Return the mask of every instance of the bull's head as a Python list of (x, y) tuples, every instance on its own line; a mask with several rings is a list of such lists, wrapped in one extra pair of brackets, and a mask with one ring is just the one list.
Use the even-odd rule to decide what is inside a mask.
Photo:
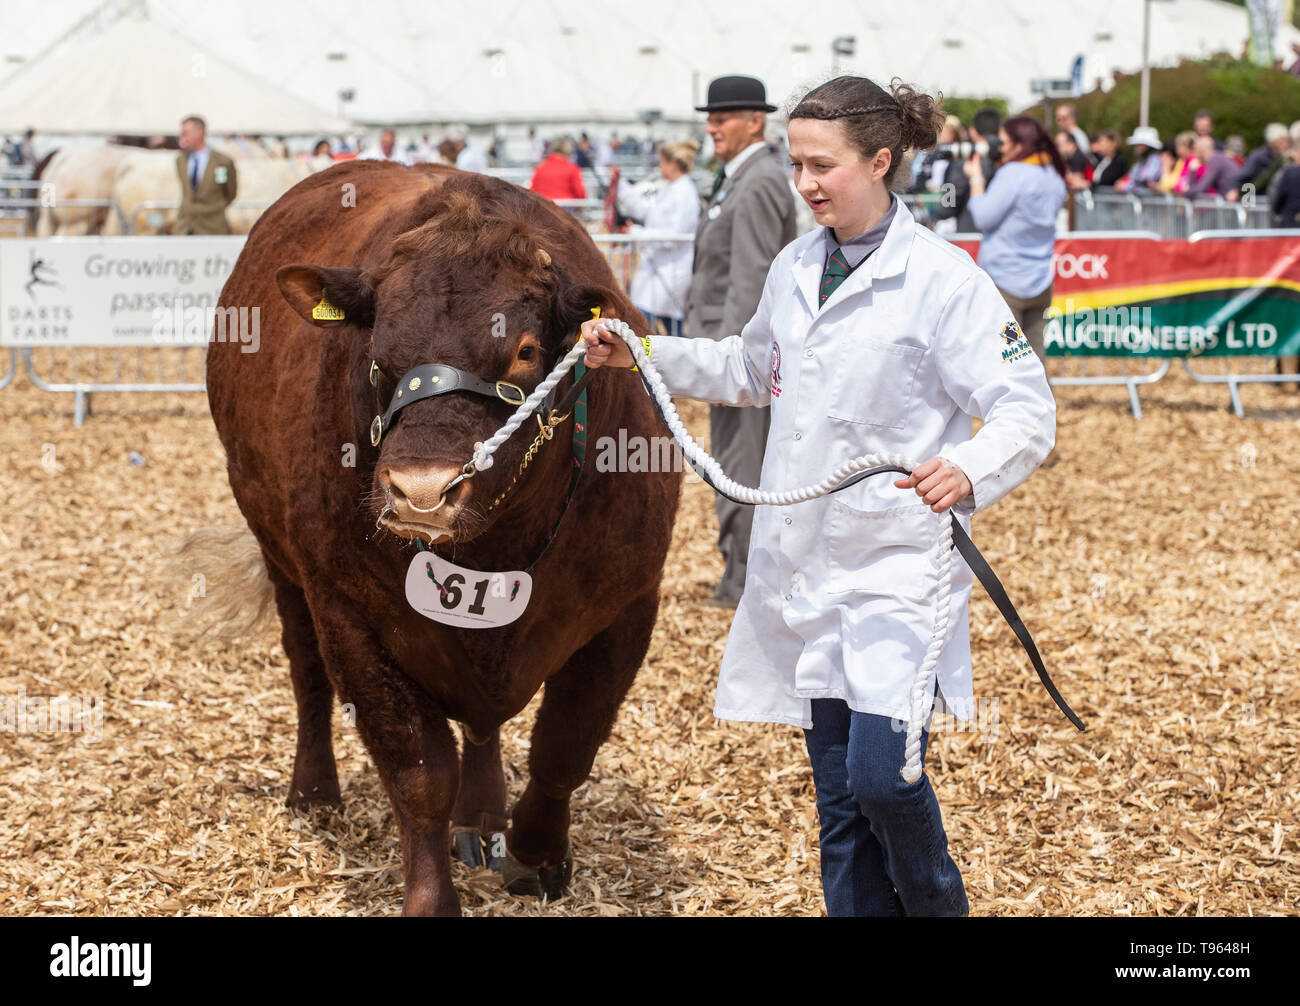
[[(364, 365), (374, 390), (363, 411), (369, 425), (357, 434), (378, 447), (371, 496), (377, 522), (400, 537), (438, 542), (472, 540), (509, 509), (527, 505), (538, 482), (567, 486), (569, 450), (553, 448), (533, 462), (525, 478), (518, 478), (519, 464), (539, 427), (531, 421), (497, 451), (492, 469), (458, 481), (477, 444), (495, 434), (572, 345), (580, 324), (597, 305), (610, 312), (618, 303), (609, 289), (574, 282), (545, 249), (516, 225), (501, 248), (493, 244), (490, 225), (479, 234), (483, 240), (446, 254), (453, 240), (433, 229), (436, 220), (396, 238), (384, 265), (375, 271), (298, 265), (282, 267), (275, 276), (285, 298), (303, 318), (321, 327), (353, 325), (368, 331), (370, 342)], [(430, 394), (436, 380), (456, 388)], [(494, 507), (508, 489), (510, 504)]]

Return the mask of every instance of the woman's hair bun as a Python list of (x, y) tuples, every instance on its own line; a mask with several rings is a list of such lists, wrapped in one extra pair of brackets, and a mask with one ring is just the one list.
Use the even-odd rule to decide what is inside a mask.
[(905, 149), (926, 150), (935, 146), (944, 118), (941, 92), (934, 97), (919, 91), (895, 77), (890, 83), (890, 92), (900, 108), (902, 121), (902, 144)]

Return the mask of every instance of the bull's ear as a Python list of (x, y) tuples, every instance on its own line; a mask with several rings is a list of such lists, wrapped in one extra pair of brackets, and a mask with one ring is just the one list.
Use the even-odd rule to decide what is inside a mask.
[(276, 281), (283, 296), (298, 314), (314, 325), (325, 327), (347, 324), (369, 327), (373, 326), (375, 310), (374, 288), (362, 270), (354, 268), (327, 268), (304, 265), (291, 265), (280, 268), (276, 274)]
[[(592, 308), (600, 307), (602, 316), (618, 314), (622, 300), (606, 287), (586, 284), (564, 284), (557, 295), (553, 307), (553, 320), (559, 336), (566, 341), (577, 333), (582, 323), (592, 318)], [(624, 320), (631, 320), (624, 315)]]

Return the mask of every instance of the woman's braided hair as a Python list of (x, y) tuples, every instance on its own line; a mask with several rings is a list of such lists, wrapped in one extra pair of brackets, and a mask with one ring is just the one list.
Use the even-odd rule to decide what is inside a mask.
[(906, 151), (928, 149), (935, 146), (944, 117), (941, 107), (942, 94), (932, 97), (894, 78), (888, 92), (865, 77), (842, 75), (809, 91), (788, 110), (787, 119), (791, 121), (798, 118), (840, 121), (850, 141), (864, 158), (872, 159), (882, 147), (891, 151), (891, 164), (884, 178), (886, 186), (891, 185)]

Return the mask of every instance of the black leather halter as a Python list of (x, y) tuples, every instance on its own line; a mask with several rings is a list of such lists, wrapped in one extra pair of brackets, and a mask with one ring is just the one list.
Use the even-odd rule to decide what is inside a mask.
[[(370, 426), (371, 446), (378, 446), (384, 434), (391, 429), (398, 411), (414, 402), (456, 391), (465, 391), (491, 398), (497, 398), (516, 408), (526, 400), (527, 394), (516, 385), (503, 381), (489, 382), (453, 366), (437, 363), (426, 363), (413, 368), (402, 375), (386, 410), (381, 414), (376, 414)], [(549, 416), (554, 402), (555, 390), (537, 408), (537, 415), (544, 420)], [(376, 404), (378, 407), (378, 366), (372, 359), (369, 375), (370, 382), (376, 390)], [(561, 347), (556, 363), (567, 351), (567, 347)]]

